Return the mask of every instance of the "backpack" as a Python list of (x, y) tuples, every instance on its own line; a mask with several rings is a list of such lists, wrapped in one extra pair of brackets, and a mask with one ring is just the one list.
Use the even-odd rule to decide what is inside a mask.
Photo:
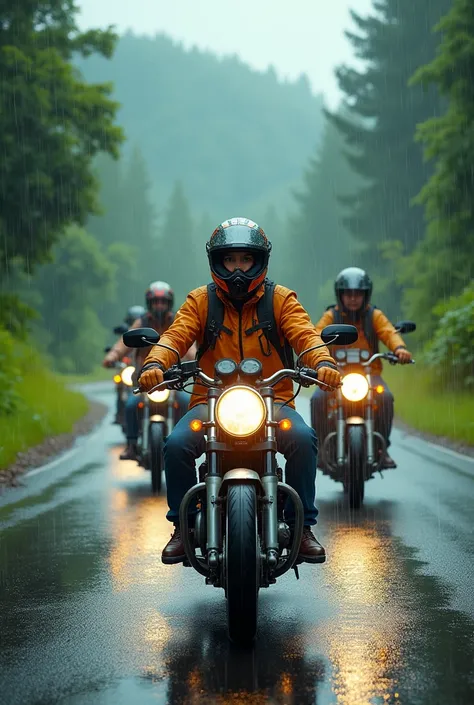
[[(375, 354), (379, 352), (379, 344), (378, 337), (374, 329), (373, 322), (373, 316), (374, 310), (378, 307), (370, 305), (367, 309), (363, 317), (363, 328), (365, 336), (368, 342), (371, 353)], [(333, 324), (341, 324), (345, 322), (343, 319), (342, 312), (337, 309), (335, 305), (331, 305), (326, 308), (326, 310), (332, 310), (333, 314)]]
[[(265, 278), (264, 285), (264, 293), (257, 303), (257, 322), (250, 328), (245, 331), (245, 335), (249, 336), (260, 329), (268, 342), (268, 350), (261, 353), (269, 357), (272, 353), (271, 347), (275, 349), (279, 356), (284, 368), (294, 369), (294, 360), (293, 349), (285, 338), (282, 346), (274, 312), (273, 297), (276, 283)], [(224, 315), (224, 304), (217, 294), (215, 283), (207, 284), (208, 310), (203, 342), (199, 349), (197, 359), (199, 360), (208, 349), (214, 349), (222, 331), (230, 336), (234, 332), (223, 325)]]

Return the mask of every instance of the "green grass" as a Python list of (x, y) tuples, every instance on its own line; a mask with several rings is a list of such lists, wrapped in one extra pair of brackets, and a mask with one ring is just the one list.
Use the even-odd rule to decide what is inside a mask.
[(395, 414), (399, 419), (418, 430), (440, 436), (445, 436), (454, 440), (474, 445), (474, 394), (468, 391), (456, 392), (442, 389), (436, 375), (431, 371), (424, 368), (420, 365), (389, 368), (385, 364), (383, 374), (395, 398)]
[(68, 384), (74, 384), (89, 383), (101, 381), (112, 381), (114, 375), (117, 371), (113, 369), (108, 369), (98, 366), (94, 371), (88, 374), (62, 374), (57, 376), (65, 383)]
[(87, 399), (81, 394), (67, 388), (65, 380), (44, 368), (24, 372), (23, 378), (16, 390), (21, 398), (21, 408), (11, 415), (0, 417), (0, 468), (6, 467), (14, 461), (16, 454), (42, 442), (46, 437), (70, 432), (75, 422), (87, 413), (89, 406)]

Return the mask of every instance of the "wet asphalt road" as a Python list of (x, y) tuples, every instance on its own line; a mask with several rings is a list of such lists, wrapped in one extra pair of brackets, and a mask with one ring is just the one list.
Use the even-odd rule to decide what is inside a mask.
[[(342, 509), (342, 487), (318, 474), (319, 525), (316, 532), (330, 556), (323, 566), (301, 566), (299, 583), (292, 572), (260, 595), (259, 637), (253, 650), (239, 652), (226, 641), (224, 592), (204, 585), (204, 579), (189, 568), (162, 566), (159, 555), (170, 533), (164, 496), (151, 497), (148, 474), (131, 462), (118, 462), (122, 436), (108, 418), (99, 431), (53, 466), (26, 478), (27, 486), (0, 497), (0, 702), (5, 705), (62, 703), (69, 705), (200, 703), (379, 705), (386, 702), (407, 705), (469, 705), (474, 702), (474, 583), (473, 576), (474, 463), (394, 433), (393, 455), (400, 466), (367, 483), (365, 507), (355, 516)], [(113, 403), (108, 385), (96, 387), (96, 396)]]

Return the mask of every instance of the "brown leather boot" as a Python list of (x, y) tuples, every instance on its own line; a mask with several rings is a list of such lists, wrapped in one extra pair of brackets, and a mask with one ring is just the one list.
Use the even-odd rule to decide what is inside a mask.
[(303, 533), (298, 558), (308, 563), (323, 563), (326, 559), (326, 555), (324, 547), (316, 539), (309, 526), (304, 526)]
[(176, 564), (182, 562), (186, 558), (180, 527), (175, 525), (174, 531), (171, 538), (162, 551), (162, 562), (165, 564)]
[(389, 469), (396, 468), (397, 466), (396, 462), (389, 456), (388, 452), (386, 452), (383, 459), (382, 464), (382, 468), (385, 469)]
[(137, 444), (134, 442), (128, 441), (126, 447), (119, 457), (122, 460), (137, 460)]

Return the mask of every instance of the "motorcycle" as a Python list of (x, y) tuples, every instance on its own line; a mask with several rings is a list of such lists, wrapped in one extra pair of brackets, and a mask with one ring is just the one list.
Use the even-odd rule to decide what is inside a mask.
[(164, 466), (163, 452), (164, 442), (173, 429), (174, 423), (176, 399), (174, 391), (169, 389), (162, 389), (143, 394), (138, 404), (139, 416), (141, 430), (138, 442), (138, 462), (145, 469), (150, 470), (152, 491), (156, 493), (161, 492)]
[[(259, 589), (268, 587), (293, 567), (298, 578), (297, 559), (303, 531), (304, 514), (301, 499), (294, 489), (282, 481), (282, 470), (277, 463), (276, 426), (288, 431), (292, 426), (288, 419), (275, 421), (274, 386), (287, 377), (299, 384), (294, 399), (302, 386), (325, 385), (316, 379), (316, 373), (300, 364), (303, 355), (325, 344), (349, 345), (357, 340), (357, 328), (346, 325), (329, 325), (322, 331), (321, 337), (324, 342), (300, 353), (294, 369), (283, 369), (262, 380), (262, 364), (258, 359), (247, 358), (238, 363), (229, 358), (216, 361), (213, 379), (204, 373), (196, 361), (182, 362), (178, 351), (165, 345), (161, 346), (176, 353), (177, 363), (164, 373), (164, 381), (155, 387), (152, 393), (165, 388), (183, 389), (190, 379), (207, 387), (207, 421), (193, 420), (189, 426), (196, 432), (206, 430), (206, 461), (199, 467), (199, 481), (185, 495), (180, 506), (179, 517), (186, 557), (184, 565), (192, 567), (205, 578), (206, 584), (224, 589), (227, 600), (227, 619), (228, 635), (233, 642), (244, 644), (253, 641), (256, 633)], [(128, 347), (159, 346), (159, 336), (152, 328), (131, 330), (122, 337)], [(284, 518), (284, 504), (288, 497), (295, 507), (295, 526), (292, 532)], [(192, 503), (197, 503), (193, 541), (189, 529), (188, 510)]]
[[(125, 356), (121, 361), (114, 363), (111, 368), (115, 370), (113, 380), (115, 388), (116, 402), (116, 413), (114, 423), (121, 426), (123, 432), (125, 433), (125, 406), (127, 399), (131, 392), (133, 385), (132, 378), (136, 368), (131, 364), (131, 359)], [(111, 347), (106, 347), (104, 350), (105, 354), (110, 351)]]
[[(138, 411), (140, 427), (138, 442), (138, 464), (146, 470), (150, 470), (152, 491), (156, 493), (161, 492), (163, 473), (163, 450), (164, 442), (174, 426), (175, 395), (170, 389), (142, 395), (142, 399), (138, 403)], [(125, 405), (134, 385), (136, 369), (129, 357), (124, 357), (123, 360), (114, 364), (115, 372), (113, 379), (116, 387), (117, 401), (116, 423), (121, 425), (123, 432), (126, 433), (125, 420)], [(122, 327), (116, 327), (116, 332)]]
[[(369, 351), (353, 348), (336, 350), (334, 357), (343, 376), (342, 385), (329, 402), (330, 410), (328, 418), (335, 420), (336, 430), (329, 433), (322, 442), (319, 463), (321, 469), (333, 479), (342, 482), (350, 508), (359, 509), (363, 502), (366, 481), (372, 478), (376, 472), (381, 471), (383, 461), (387, 448), (387, 441), (380, 433), (374, 430), (374, 412), (377, 405), (377, 394), (384, 391), (383, 385), (374, 386), (371, 379), (372, 365), (377, 358), (385, 360), (394, 365), (399, 362), (396, 355), (389, 352), (370, 355)], [(404, 334), (416, 331), (416, 324), (410, 321), (404, 321), (396, 324), (397, 332)]]

